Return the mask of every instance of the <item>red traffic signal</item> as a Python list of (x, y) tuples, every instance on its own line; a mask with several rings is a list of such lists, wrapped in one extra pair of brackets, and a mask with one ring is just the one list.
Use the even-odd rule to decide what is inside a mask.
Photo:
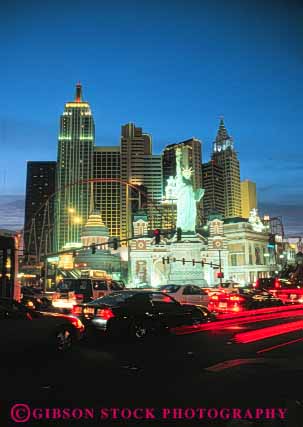
[(160, 244), (161, 237), (161, 233), (160, 229), (155, 229), (153, 233), (154, 234), (155, 242), (156, 245)]
[(222, 272), (217, 272), (216, 274), (217, 278), (224, 278), (224, 273)]

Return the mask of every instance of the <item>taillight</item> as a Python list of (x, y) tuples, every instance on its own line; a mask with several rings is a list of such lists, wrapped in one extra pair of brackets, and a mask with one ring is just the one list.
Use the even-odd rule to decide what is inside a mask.
[(84, 296), (83, 294), (75, 294), (76, 301), (77, 300), (83, 300)]
[(115, 317), (114, 314), (111, 309), (98, 309), (96, 313), (96, 316), (105, 320), (109, 320), (111, 318)]
[(276, 289), (281, 287), (281, 284), (279, 278), (275, 278), (274, 285), (274, 286)]
[(233, 295), (229, 297), (230, 301), (238, 302), (242, 302), (246, 299), (241, 296), (235, 295)]
[(216, 301), (219, 300), (219, 296), (218, 295), (215, 295), (211, 296), (212, 297), (209, 299), (214, 300)]
[(65, 316), (63, 317), (70, 321), (70, 324), (71, 322), (73, 326), (77, 329), (84, 329), (84, 326), (80, 319), (79, 319), (76, 317), (69, 316)]
[(81, 314), (82, 312), (82, 307), (80, 306), (74, 305), (72, 309), (72, 314), (77, 315)]

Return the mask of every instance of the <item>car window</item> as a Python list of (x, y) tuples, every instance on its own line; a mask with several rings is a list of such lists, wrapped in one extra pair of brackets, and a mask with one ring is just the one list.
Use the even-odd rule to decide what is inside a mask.
[(181, 286), (170, 284), (172, 285), (165, 285), (160, 287), (159, 289), (160, 291), (170, 293), (174, 293), (178, 292)]
[(135, 293), (134, 292), (130, 292), (124, 291), (126, 292), (119, 292), (113, 293), (103, 297), (97, 299), (87, 304), (90, 305), (94, 305), (97, 303), (108, 305), (113, 305), (115, 306), (125, 302), (127, 300), (131, 298), (132, 298)]
[(195, 295), (206, 295), (207, 293), (203, 290), (197, 286), (192, 286), (192, 294)]
[(191, 292), (193, 292), (192, 290), (192, 286), (188, 286), (184, 287), (183, 291), (183, 295), (190, 295), (194, 294)]
[(89, 279), (64, 279), (58, 284), (57, 289), (58, 292), (69, 292), (82, 293), (90, 296), (92, 291), (91, 286), (91, 280)]
[(107, 290), (107, 282), (104, 280), (99, 280), (97, 281), (93, 281), (93, 289), (96, 290)]
[(110, 286), (110, 289), (114, 291), (120, 291), (124, 289), (124, 286), (120, 283), (113, 281), (112, 281), (109, 286)]
[[(84, 280), (80, 280), (79, 283), (79, 290), (87, 290), (89, 287), (90, 283), (88, 281)], [(77, 288), (77, 286), (74, 287)]]

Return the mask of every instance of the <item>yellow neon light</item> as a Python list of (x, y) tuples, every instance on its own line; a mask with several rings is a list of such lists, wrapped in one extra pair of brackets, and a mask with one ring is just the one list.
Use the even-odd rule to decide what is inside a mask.
[(66, 108), (81, 108), (85, 107), (89, 108), (89, 104), (85, 102), (84, 103), (78, 102), (74, 102), (70, 103), (66, 103)]

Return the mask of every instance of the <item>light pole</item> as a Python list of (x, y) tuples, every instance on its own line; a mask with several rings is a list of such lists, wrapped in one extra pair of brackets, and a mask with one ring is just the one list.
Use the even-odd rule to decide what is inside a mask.
[(219, 278), (220, 282), (220, 286), (222, 286), (222, 271), (221, 256), (221, 251), (220, 249), (218, 250), (219, 254), (219, 268), (220, 276)]

